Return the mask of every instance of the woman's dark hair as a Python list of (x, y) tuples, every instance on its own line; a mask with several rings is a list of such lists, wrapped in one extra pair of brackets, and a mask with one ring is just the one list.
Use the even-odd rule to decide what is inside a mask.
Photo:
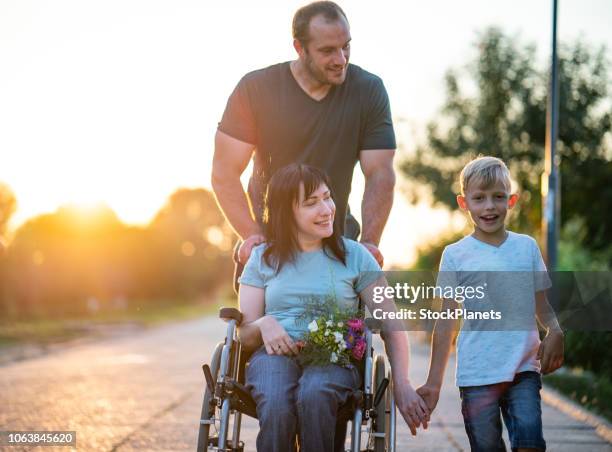
[[(304, 195), (306, 199), (324, 183), (332, 191), (329, 181), (325, 173), (316, 167), (304, 164), (291, 164), (275, 172), (270, 180), (266, 194), (264, 216), (264, 233), (267, 244), (263, 257), (267, 265), (279, 271), (285, 263), (293, 263), (300, 249), (297, 234), (297, 227), (293, 207), (300, 202), (300, 184), (304, 185)], [(323, 238), (323, 249), (325, 253), (346, 265), (346, 252), (339, 228), (335, 227), (339, 220), (335, 218), (332, 236)], [(333, 191), (331, 195), (333, 200)]]

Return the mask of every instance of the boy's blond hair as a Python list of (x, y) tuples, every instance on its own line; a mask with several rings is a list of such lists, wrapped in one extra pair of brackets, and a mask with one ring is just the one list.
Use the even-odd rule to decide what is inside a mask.
[(468, 163), (462, 170), (460, 174), (460, 178), (461, 194), (464, 195), (470, 185), (476, 184), (479, 188), (488, 188), (501, 181), (509, 193), (511, 190), (511, 182), (510, 173), (505, 163), (499, 158), (488, 156), (479, 156)]

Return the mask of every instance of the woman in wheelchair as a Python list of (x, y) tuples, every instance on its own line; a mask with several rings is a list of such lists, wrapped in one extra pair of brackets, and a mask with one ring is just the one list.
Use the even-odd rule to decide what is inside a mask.
[[(325, 302), (335, 299), (339, 309), (355, 310), (361, 301), (371, 310), (373, 306), (373, 289), (376, 284), (387, 284), (376, 261), (362, 245), (342, 237), (334, 227), (335, 206), (326, 175), (316, 168), (302, 164), (292, 164), (278, 171), (270, 181), (266, 201), (264, 233), (266, 242), (254, 248), (240, 279), (239, 304), (244, 317), (238, 332), (243, 349), (256, 350), (250, 359), (246, 374), (246, 382), (256, 403), (260, 429), (257, 439), (257, 450), (268, 452), (293, 450), (297, 433), (301, 452), (333, 451), (337, 411), (361, 382), (357, 368), (334, 365), (301, 367), (296, 357), (300, 352), (299, 341), (308, 330), (308, 321), (303, 321), (307, 301), (318, 300)], [(397, 406), (414, 434), (421, 423), (426, 429), (429, 413), (426, 404), (416, 393), (408, 378), (408, 362), (409, 352), (407, 336), (400, 322), (395, 329), (390, 319), (383, 326), (383, 338), (392, 369), (394, 394)], [(375, 307), (395, 311), (394, 301), (390, 299)]]

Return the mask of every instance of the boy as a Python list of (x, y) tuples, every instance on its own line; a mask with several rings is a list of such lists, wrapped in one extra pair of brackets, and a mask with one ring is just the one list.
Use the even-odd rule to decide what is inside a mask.
[[(505, 451), (500, 416), (500, 410), (508, 430), (513, 451), (546, 450), (542, 432), (540, 397), (541, 380), (540, 373), (545, 374), (557, 369), (563, 364), (563, 335), (555, 315), (546, 298), (545, 291), (551, 284), (537, 244), (533, 238), (505, 230), (505, 220), (508, 210), (515, 206), (519, 196), (511, 193), (510, 173), (504, 162), (494, 157), (479, 157), (468, 163), (460, 174), (461, 195), (456, 196), (459, 207), (468, 213), (474, 229), (472, 234), (445, 248), (441, 261), (437, 285), (459, 287), (485, 281), (488, 301), (505, 309), (504, 315), (518, 315), (528, 319), (521, 327), (508, 328), (508, 323), (497, 323), (493, 320), (471, 322), (464, 319), (457, 341), (456, 383), (460, 390), (464, 423), (472, 451)], [(459, 319), (437, 320), (433, 334), (430, 367), (426, 384), (417, 390), (432, 411), (437, 403), (445, 369)], [(472, 303), (466, 299), (462, 306), (457, 301), (444, 299), (443, 309), (476, 307), (479, 299)], [(547, 332), (540, 344), (535, 318)]]

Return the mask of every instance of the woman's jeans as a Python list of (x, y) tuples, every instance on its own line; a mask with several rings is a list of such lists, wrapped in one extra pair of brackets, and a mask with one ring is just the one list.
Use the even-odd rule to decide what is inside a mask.
[(261, 452), (288, 452), (294, 450), (296, 434), (299, 434), (300, 452), (332, 452), (334, 448), (334, 441), (338, 408), (346, 402), (353, 390), (360, 386), (360, 375), (354, 367), (346, 368), (335, 365), (301, 367), (293, 357), (274, 355), (268, 355), (264, 346), (254, 353), (249, 362), (246, 373), (246, 382), (256, 403), (260, 429), (257, 439), (257, 450)]

